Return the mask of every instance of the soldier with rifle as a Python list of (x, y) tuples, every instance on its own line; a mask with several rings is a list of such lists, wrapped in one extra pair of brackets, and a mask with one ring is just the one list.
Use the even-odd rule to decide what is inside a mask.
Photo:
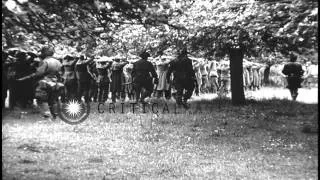
[(167, 80), (169, 83), (171, 72), (174, 76), (173, 83), (177, 91), (176, 99), (177, 105), (182, 105), (185, 109), (189, 108), (187, 101), (192, 95), (194, 89), (197, 84), (195, 73), (192, 64), (192, 60), (188, 58), (187, 54), (187, 50), (188, 49), (184, 48), (179, 52), (177, 59), (173, 61), (171, 61), (169, 65), (169, 69), (167, 75)]
[(37, 68), (36, 72), (16, 80), (20, 81), (24, 81), (29, 79), (33, 79), (38, 80), (35, 95), (38, 105), (40, 105), (41, 112), (45, 117), (49, 117), (48, 113), (44, 110), (44, 103), (47, 102), (49, 106), (50, 113), (52, 117), (52, 119), (56, 119), (57, 111), (56, 107), (59, 95), (59, 93), (62, 89), (64, 85), (58, 82), (58, 78), (59, 78), (62, 65), (59, 60), (58, 60), (53, 57), (54, 51), (53, 47), (48, 46), (44, 46), (41, 50), (40, 58), (42, 59), (38, 68)]

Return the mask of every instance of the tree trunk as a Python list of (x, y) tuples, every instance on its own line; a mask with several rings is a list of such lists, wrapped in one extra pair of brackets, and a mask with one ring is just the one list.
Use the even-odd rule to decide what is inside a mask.
[(272, 66), (268, 65), (264, 72), (264, 83), (265, 85), (269, 85), (269, 81), (270, 67)]
[(231, 84), (231, 90), (232, 104), (235, 105), (242, 105), (245, 103), (245, 99), (243, 83), (243, 53), (241, 49), (230, 49), (230, 64)]

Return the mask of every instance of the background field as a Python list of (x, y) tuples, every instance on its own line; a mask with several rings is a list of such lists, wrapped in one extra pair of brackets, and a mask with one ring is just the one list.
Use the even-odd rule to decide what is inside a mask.
[[(69, 125), (59, 120), (53, 122), (39, 118), (37, 114), (30, 112), (20, 120), (18, 112), (3, 111), (2, 128), (2, 166), (3, 179), (151, 179), (318, 179), (318, 120), (317, 89), (301, 89), (297, 102), (286, 100), (287, 90), (283, 89), (265, 89), (247, 94), (247, 98), (257, 100), (249, 100), (247, 105), (240, 107), (231, 106), (230, 100), (214, 99), (214, 95), (208, 95), (193, 98), (190, 110), (178, 109), (179, 114), (167, 113), (156, 115), (149, 113), (145, 114), (119, 113), (114, 114), (106, 112), (100, 115), (96, 110), (96, 104), (92, 104), (92, 112), (89, 117), (84, 123), (74, 126)], [(168, 107), (174, 107), (171, 100)], [(163, 101), (159, 100), (160, 108)]]

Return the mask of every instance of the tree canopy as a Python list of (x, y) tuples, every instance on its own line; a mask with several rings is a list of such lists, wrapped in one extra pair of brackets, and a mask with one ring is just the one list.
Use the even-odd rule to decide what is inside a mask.
[(93, 53), (106, 54), (116, 51), (122, 54), (135, 53), (147, 47), (154, 55), (169, 54), (182, 45), (186, 45), (192, 54), (206, 58), (213, 57), (223, 57), (232, 46), (242, 48), (248, 57), (255, 56), (260, 61), (281, 60), (281, 58), (262, 58), (271, 55), (278, 57), (287, 56), (290, 51), (300, 55), (308, 60), (317, 53), (318, 49), (318, 1), (296, 0), (279, 1), (265, 0), (201, 0), (197, 1), (187, 0), (183, 1), (155, 0), (55, 0), (48, 1), (36, 0), (2, 0), (2, 32), (3, 46), (10, 47), (20, 45), (31, 47), (48, 42), (58, 45), (62, 48), (66, 46), (74, 48), (78, 52), (93, 54)]

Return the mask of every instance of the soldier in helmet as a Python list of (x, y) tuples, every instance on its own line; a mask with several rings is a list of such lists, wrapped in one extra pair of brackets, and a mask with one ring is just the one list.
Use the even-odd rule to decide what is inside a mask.
[(287, 87), (290, 91), (293, 100), (297, 100), (296, 99), (298, 95), (298, 88), (301, 88), (302, 78), (302, 77), (304, 73), (304, 69), (303, 71), (302, 66), (300, 63), (296, 62), (297, 58), (297, 56), (292, 53), (290, 55), (290, 62), (286, 64), (285, 65), (283, 68), (282, 73), (287, 76), (287, 81), (288, 85)]
[(188, 108), (187, 101), (192, 95), (194, 89), (196, 84), (196, 78), (191, 59), (188, 58), (187, 54), (187, 50), (188, 49), (184, 48), (179, 52), (177, 59), (174, 59), (176, 60), (170, 62), (167, 77), (167, 81), (169, 81), (171, 73), (173, 73), (174, 77), (173, 82), (176, 89), (177, 90), (176, 101), (178, 105), (183, 105), (184, 108)]
[[(141, 101), (139, 102), (144, 103), (144, 99), (152, 94), (153, 88), (152, 78), (154, 79), (154, 83), (158, 85), (158, 77), (154, 67), (151, 62), (148, 61), (148, 57), (151, 55), (147, 52), (145, 51), (140, 54), (141, 59), (134, 63), (132, 71), (133, 83), (135, 89), (136, 97), (136, 102)], [(141, 92), (142, 90), (143, 88), (144, 90), (142, 94)], [(140, 93), (141, 94), (141, 98), (140, 95)]]
[(59, 95), (58, 92), (63, 88), (63, 84), (58, 82), (58, 78), (59, 78), (62, 65), (59, 60), (52, 57), (54, 53), (53, 47), (48, 46), (44, 46), (41, 50), (40, 58), (42, 59), (39, 66), (36, 71), (36, 72), (17, 80), (22, 81), (32, 78), (38, 80), (35, 96), (39, 105), (41, 110), (45, 117), (50, 117), (45, 111), (44, 103), (47, 102), (49, 106), (50, 113), (53, 119), (55, 119), (57, 115), (57, 111), (56, 107)]

